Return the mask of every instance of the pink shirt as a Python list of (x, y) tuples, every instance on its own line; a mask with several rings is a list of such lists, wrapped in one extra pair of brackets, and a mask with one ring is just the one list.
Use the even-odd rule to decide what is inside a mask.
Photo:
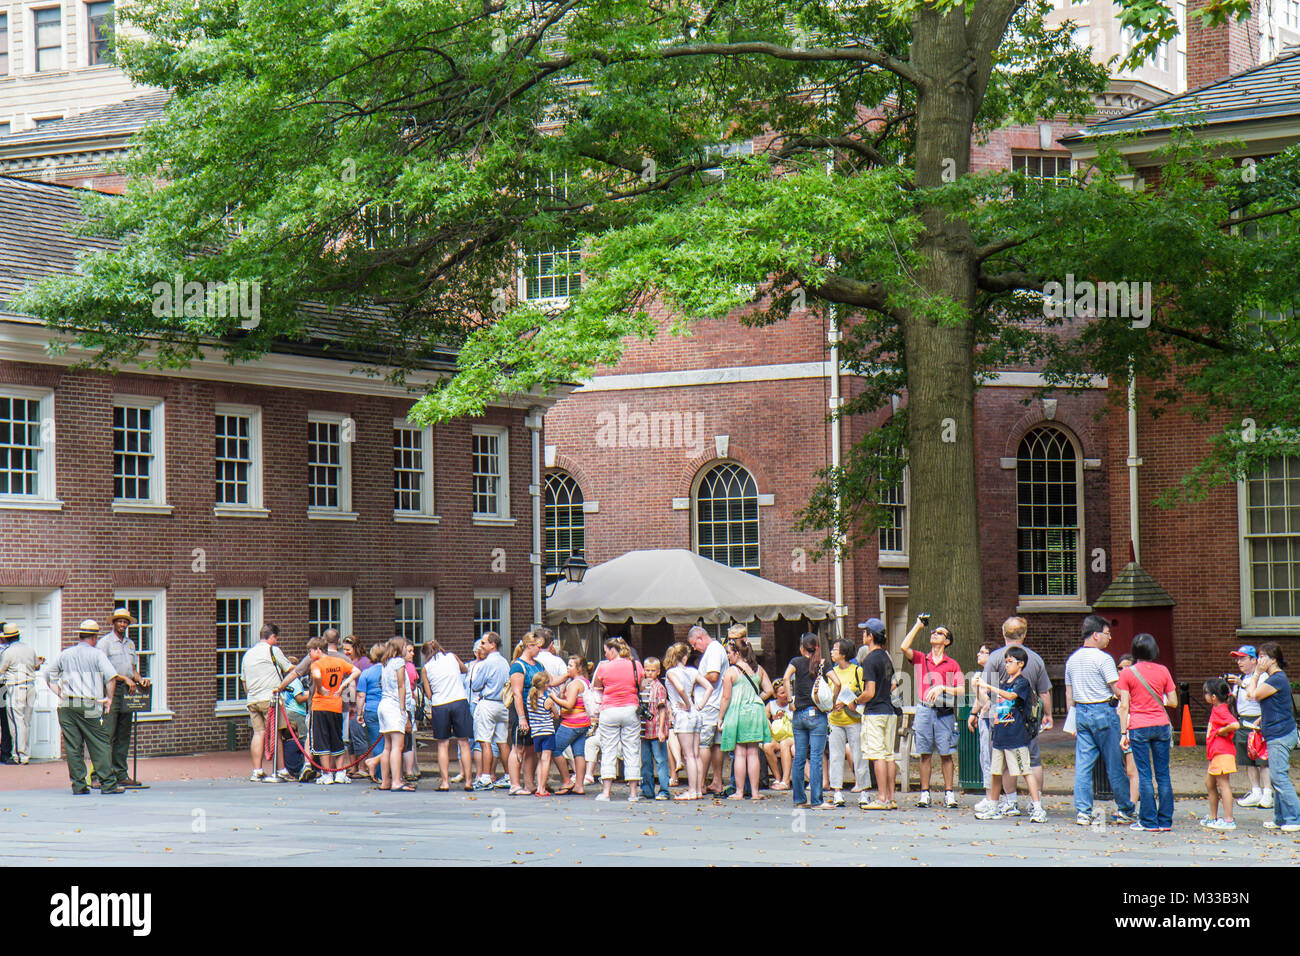
[(1162, 698), (1175, 690), (1175, 685), (1167, 668), (1155, 662), (1141, 661), (1123, 670), (1119, 675), (1118, 688), (1130, 692), (1129, 729), (1168, 725), (1172, 723), (1162, 701), (1156, 699), (1133, 673), (1135, 668), (1140, 668), (1142, 677), (1154, 692)]
[(636, 683), (642, 672), (640, 664), (626, 658), (619, 658), (601, 662), (592, 676), (601, 678), (603, 686), (603, 694), (602, 709), (637, 706), (639, 699)]

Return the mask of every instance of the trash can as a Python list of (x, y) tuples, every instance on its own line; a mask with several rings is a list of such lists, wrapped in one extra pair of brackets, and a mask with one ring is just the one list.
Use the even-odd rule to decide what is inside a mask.
[(1093, 793), (1094, 803), (1105, 800), (1113, 800), (1114, 796), (1104, 760), (1099, 755), (1093, 769)]
[(980, 760), (979, 732), (968, 729), (968, 722), (972, 707), (968, 704), (960, 706), (956, 709), (958, 737), (957, 745), (958, 757), (958, 786), (960, 790), (984, 792), (983, 772)]

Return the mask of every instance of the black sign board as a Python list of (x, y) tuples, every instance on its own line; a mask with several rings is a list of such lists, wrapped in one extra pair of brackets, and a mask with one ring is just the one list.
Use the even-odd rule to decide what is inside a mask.
[(123, 708), (126, 712), (139, 713), (152, 711), (152, 686), (146, 687), (137, 684), (137, 689), (133, 691), (127, 691), (123, 697)]

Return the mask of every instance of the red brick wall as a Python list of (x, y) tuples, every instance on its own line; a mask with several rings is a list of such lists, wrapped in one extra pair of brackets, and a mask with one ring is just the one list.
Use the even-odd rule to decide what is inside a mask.
[[(215, 589), (262, 587), (264, 620), (279, 624), (286, 653), (303, 653), (309, 587), (352, 587), (353, 631), (368, 643), (393, 636), (393, 589), (425, 587), (436, 591), (435, 631), (445, 647), (463, 653), (471, 649), (474, 588), (511, 590), (511, 634), (518, 638), (532, 617), (530, 439), (521, 411), (492, 409), (483, 422), (509, 427), (510, 497), (514, 528), (472, 526), (470, 421), (462, 420), (434, 428), (436, 525), (393, 523), (391, 420), (405, 415), (410, 400), (277, 388), (249, 387), (177, 378), (103, 374), (0, 362), (0, 382), (55, 388), (57, 494), (64, 502), (61, 512), (0, 511), (0, 586), (12, 590), (62, 585), (62, 632), (68, 644), (79, 621), (90, 616), (107, 626), (114, 588), (167, 588), (167, 702), (176, 718), (148, 725), (141, 737), (142, 751), (183, 754), (225, 745), (225, 722), (215, 717)], [(115, 392), (141, 393), (165, 399), (167, 500), (175, 509), (171, 517), (112, 514), (111, 399)], [(264, 503), (269, 519), (214, 517), (213, 405), (219, 401), (261, 406)], [(306, 421), (308, 411), (338, 411), (357, 422), (351, 462), (354, 521), (307, 520)], [(492, 571), (492, 549), (506, 550), (505, 573)], [(201, 574), (192, 570), (194, 548), (204, 549), (206, 568)]]
[(1193, 90), (1256, 66), (1258, 61), (1258, 27), (1256, 19), (1257, 6), (1252, 2), (1252, 14), (1246, 21), (1238, 22), (1231, 17), (1225, 22), (1213, 27), (1203, 27), (1193, 14), (1209, 6), (1211, 0), (1187, 0), (1186, 71), (1187, 90)]

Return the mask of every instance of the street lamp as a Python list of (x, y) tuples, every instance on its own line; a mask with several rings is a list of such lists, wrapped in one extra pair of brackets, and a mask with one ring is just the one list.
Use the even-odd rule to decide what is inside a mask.
[[(581, 583), (588, 569), (588, 565), (580, 551), (571, 554), (561, 569), (568, 583), (577, 584)], [(546, 596), (549, 600), (554, 590), (560, 579), (558, 577), (547, 587)], [(552, 568), (549, 573), (554, 573), (556, 569)]]

